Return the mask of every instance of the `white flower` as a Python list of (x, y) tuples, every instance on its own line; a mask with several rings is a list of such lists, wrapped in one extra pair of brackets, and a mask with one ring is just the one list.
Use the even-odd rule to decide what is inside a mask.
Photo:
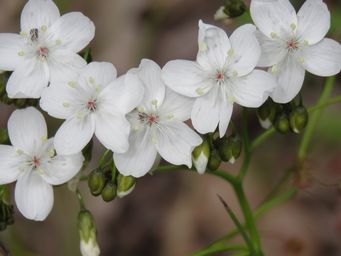
[(43, 92), (40, 102), (41, 108), (48, 112), (49, 115), (66, 120), (58, 130), (55, 136), (55, 147), (58, 153), (65, 154), (73, 154), (82, 150), (91, 139), (94, 134), (105, 147), (115, 152), (123, 153), (128, 150), (128, 139), (130, 131), (130, 124), (124, 116), (138, 105), (143, 96), (143, 88), (137, 76), (129, 73), (116, 79), (116, 69), (111, 63), (101, 62), (92, 62), (83, 69), (79, 71), (79, 75), (75, 73), (63, 82), (53, 83)]
[(130, 145), (129, 150), (123, 154), (114, 153), (114, 162), (120, 172), (126, 176), (130, 175), (136, 177), (144, 176), (152, 167), (156, 159), (158, 153), (167, 161), (175, 165), (180, 165), (184, 164), (191, 168), (192, 163), (191, 154), (194, 147), (202, 143), (202, 139), (183, 122), (189, 119), (193, 101), (189, 98), (177, 94), (166, 88), (161, 78), (161, 69), (156, 63), (150, 60), (142, 60), (139, 68), (136, 72), (145, 86), (145, 95), (140, 105), (129, 115), (129, 119), (132, 125), (132, 131), (129, 139)]
[(39, 221), (44, 220), (50, 212), (53, 206), (54, 199), (52, 185), (59, 185), (64, 183), (71, 179), (81, 168), (84, 159), (81, 153), (68, 156), (56, 155), (53, 146), (53, 139), (47, 139), (47, 130), (44, 118), (40, 112), (32, 107), (14, 111), (8, 122), (8, 131), (11, 142), (13, 146), (4, 145), (0, 145), (0, 184), (7, 184), (18, 180), (15, 189), (15, 199), (18, 209), (26, 218)]
[(251, 5), (251, 15), (254, 22), (260, 31), (257, 33), (262, 49), (262, 55), (257, 66), (264, 67), (271, 67), (269, 71), (276, 75), (279, 86), (274, 91), (272, 95), (273, 100), (279, 103), (285, 103), (290, 101), (297, 95), (301, 88), (304, 80), (305, 70), (313, 74), (321, 76), (329, 76), (334, 75), (340, 72), (341, 64), (341, 47), (339, 43), (328, 38), (324, 38), (328, 31), (330, 26), (330, 14), (326, 5), (320, 0), (307, 0), (303, 5), (296, 15), (295, 10), (288, 0), (274, 0), (270, 1), (258, 0), (252, 0)]
[(25, 6), (21, 15), (21, 30), (20, 35), (16, 34), (4, 33), (0, 33), (0, 70), (14, 71), (7, 84), (7, 92), (10, 98), (40, 98), (43, 88), (47, 87), (49, 82), (63, 78), (64, 75), (85, 66), (86, 62), (76, 53), (83, 49), (94, 37), (95, 28), (92, 22), (82, 14), (78, 12), (69, 13), (61, 16), (57, 7), (51, 0), (29, 0)]
[(162, 76), (166, 84), (175, 91), (183, 95), (196, 98), (191, 115), (192, 122), (196, 130), (203, 134), (215, 131), (219, 122), (219, 130), (221, 138), (225, 133), (232, 113), (234, 102), (246, 107), (258, 107), (264, 102), (275, 85), (275, 79), (269, 74), (263, 71), (258, 70), (254, 70), (260, 55), (260, 47), (255, 36), (255, 27), (249, 23), (240, 27), (233, 33), (229, 39), (224, 31), (217, 27), (205, 24), (199, 20), (199, 34), (198, 38), (199, 50), (196, 62), (184, 60), (176, 60), (168, 62), (163, 69)]

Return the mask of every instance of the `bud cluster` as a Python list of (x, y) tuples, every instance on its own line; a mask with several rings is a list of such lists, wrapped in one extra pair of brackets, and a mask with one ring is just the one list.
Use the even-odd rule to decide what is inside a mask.
[(193, 154), (192, 152), (194, 165), (197, 170), (200, 174), (204, 173), (207, 167), (210, 171), (214, 171), (218, 169), (222, 161), (227, 162), (233, 164), (238, 157), (240, 156), (242, 148), (242, 142), (239, 135), (234, 131), (231, 135), (220, 138), (217, 132), (208, 135), (203, 138), (203, 143), (194, 149)]
[(97, 196), (101, 195), (103, 200), (106, 202), (109, 202), (116, 198), (117, 195), (120, 199), (121, 198), (131, 193), (134, 188), (136, 183), (136, 179), (131, 176), (125, 176), (117, 172), (116, 167), (112, 164), (111, 168), (105, 169), (99, 168), (91, 172), (88, 179), (88, 185), (93, 196)]
[(302, 105), (302, 100), (297, 104), (293, 101), (286, 104), (278, 104), (274, 103), (270, 98), (257, 110), (257, 115), (260, 123), (263, 128), (268, 129), (273, 125), (278, 132), (284, 134), (290, 131), (294, 133), (299, 134), (306, 126), (308, 122), (308, 112), (306, 108)]

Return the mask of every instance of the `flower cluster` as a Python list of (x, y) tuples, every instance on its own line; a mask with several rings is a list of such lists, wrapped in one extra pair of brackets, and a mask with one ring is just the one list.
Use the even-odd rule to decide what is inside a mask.
[[(8, 131), (12, 146), (0, 145), (0, 184), (7, 184), (16, 181), (15, 198), (18, 208), (25, 217), (36, 220), (44, 220), (51, 210), (53, 203), (52, 185), (59, 185), (69, 180), (81, 169), (83, 158), (81, 152), (94, 136), (108, 149), (112, 151), (115, 166), (122, 175), (140, 177), (151, 171), (158, 164), (160, 157), (172, 164), (192, 167), (192, 151), (200, 145), (195, 152), (199, 160), (195, 162), (200, 173), (205, 172), (208, 154), (207, 146), (199, 134), (213, 133), (218, 127), (220, 139), (225, 136), (235, 104), (250, 108), (259, 108), (270, 96), (274, 102), (283, 103), (291, 101), (299, 92), (303, 83), (305, 70), (320, 76), (329, 76), (341, 72), (341, 46), (335, 40), (323, 39), (330, 27), (330, 14), (325, 4), (320, 0), (307, 0), (297, 14), (288, 0), (251, 0), (251, 15), (256, 25), (246, 24), (236, 29), (229, 38), (221, 28), (199, 21), (198, 44), (198, 53), (195, 61), (183, 60), (171, 60), (162, 69), (152, 60), (143, 59), (139, 66), (118, 77), (116, 69), (110, 62), (87, 62), (77, 54), (94, 38), (95, 29), (93, 23), (81, 13), (74, 12), (60, 16), (59, 10), (51, 0), (29, 0), (22, 11), (20, 35), (0, 33), (0, 70), (13, 71), (7, 83), (6, 90), (10, 98), (40, 98), (40, 108), (53, 117), (65, 120), (52, 139), (47, 139), (46, 123), (41, 113), (33, 107), (14, 111), (8, 122)], [(237, 152), (224, 157), (232, 163), (240, 152), (238, 143)], [(195, 131), (185, 123), (191, 119)], [(265, 66), (268, 70), (256, 68)]]

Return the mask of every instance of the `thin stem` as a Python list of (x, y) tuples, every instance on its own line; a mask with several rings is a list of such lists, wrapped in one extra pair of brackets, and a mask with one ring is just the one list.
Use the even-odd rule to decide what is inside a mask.
[(84, 200), (78, 188), (76, 190), (76, 195), (80, 205), (81, 210), (82, 209), (86, 209), (85, 205)]
[(222, 244), (216, 247), (213, 247), (193, 253), (192, 256), (205, 256), (215, 254), (220, 252), (231, 251), (238, 251), (243, 250), (241, 251), (245, 251), (248, 249), (243, 245), (236, 244), (234, 245), (226, 244)]
[(243, 142), (244, 154), (244, 158), (242, 166), (240, 171), (238, 177), (239, 180), (243, 180), (247, 172), (251, 159), (251, 150), (248, 133), (247, 120), (247, 114), (248, 116), (247, 108), (243, 108), (242, 117), (242, 132)]
[(255, 250), (255, 256), (259, 256), (263, 255), (261, 251), (260, 239), (258, 233), (254, 220), (253, 214), (249, 204), (246, 197), (244, 190), (241, 183), (238, 183), (233, 185), (235, 192), (239, 202), (240, 206), (245, 218), (245, 223), (249, 231), (251, 239), (253, 243), (253, 246)]
[[(310, 117), (310, 119), (304, 133), (301, 141), (300, 144), (298, 152), (298, 159), (302, 161), (305, 157), (313, 135), (313, 133), (316, 127), (322, 111), (322, 108), (318, 108)], [(334, 77), (331, 77), (327, 78), (327, 79), (322, 92), (317, 102), (316, 107), (323, 105), (327, 100), (332, 90), (335, 79), (335, 75)]]
[(334, 104), (339, 103), (341, 102), (341, 95), (337, 96), (336, 96), (327, 100), (323, 103), (322, 103), (319, 105), (314, 106), (310, 108), (309, 108), (308, 112), (310, 113), (326, 107)]
[(100, 159), (99, 162), (99, 167), (101, 168), (105, 167), (102, 165), (104, 165), (104, 161), (105, 161), (107, 157), (110, 152), (110, 151), (108, 148), (103, 154)]
[(260, 145), (267, 139), (275, 133), (276, 131), (274, 127), (270, 127), (272, 128), (266, 130), (253, 140), (251, 144), (251, 150), (254, 151), (254, 149)]

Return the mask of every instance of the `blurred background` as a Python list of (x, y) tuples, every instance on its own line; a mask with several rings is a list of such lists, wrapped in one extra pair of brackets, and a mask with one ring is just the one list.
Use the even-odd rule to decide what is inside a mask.
[[(177, 172), (148, 175), (138, 180), (135, 190), (128, 196), (106, 204), (102, 199), (92, 197), (86, 184), (81, 184), (81, 190), (86, 199), (86, 204), (95, 217), (98, 231), (98, 241), (103, 256), (179, 256), (188, 255), (226, 234), (234, 225), (217, 198), (217, 194), (221, 195), (238, 215), (240, 214), (237, 200), (228, 184), (216, 177), (185, 172)], [(62, 13), (73, 11), (81, 11), (96, 24), (96, 35), (91, 44), (94, 61), (108, 61), (113, 63), (121, 74), (125, 73), (129, 68), (138, 66), (140, 58), (151, 58), (161, 66), (171, 59), (195, 59), (197, 51), (197, 24), (199, 19), (221, 26), (230, 34), (236, 26), (251, 21), (248, 13), (239, 18), (225, 22), (215, 22), (213, 17), (217, 9), (224, 3), (220, 0), (91, 0), (55, 0)], [(341, 256), (341, 194), (338, 186), (341, 176), (341, 105), (335, 105), (324, 111), (310, 148), (307, 166), (309, 181), (305, 186), (300, 186), (298, 195), (289, 202), (272, 210), (257, 221), (265, 254), (271, 256)], [(15, 256), (69, 256), (80, 255), (77, 225), (78, 203), (75, 195), (68, 190), (66, 186), (55, 188), (55, 202), (53, 210), (45, 222), (26, 221), (16, 210), (15, 224), (0, 234), (1, 243)], [(281, 135), (277, 133), (256, 150), (246, 182), (246, 191), (252, 206), (256, 207), (274, 186), (283, 173), (294, 161), (300, 136), (291, 134)], [(0, 0), (0, 32), (19, 32), (19, 15), (26, 1), (20, 0)], [(324, 79), (307, 74), (303, 91), (305, 106), (312, 106), (320, 93)], [(326, 1), (332, 14), (332, 26), (328, 36), (341, 42), (341, 4), (339, 0)], [(5, 127), (9, 116), (15, 107), (0, 104), (0, 127)], [(250, 136), (254, 137), (262, 131), (254, 112), (250, 112)], [(49, 132), (52, 137), (61, 122), (46, 116), (49, 123)], [(93, 151), (93, 162), (96, 162), (105, 149), (96, 142)], [(234, 165), (227, 164), (222, 167), (230, 173), (235, 173), (242, 163), (240, 158)], [(341, 94), (341, 83), (339, 75), (333, 91), (333, 96)], [(240, 108), (236, 108), (232, 119), (239, 125)], [(294, 1), (297, 9), (304, 1)], [(87, 171), (94, 167), (93, 163)], [(222, 253), (216, 255), (229, 255)]]

